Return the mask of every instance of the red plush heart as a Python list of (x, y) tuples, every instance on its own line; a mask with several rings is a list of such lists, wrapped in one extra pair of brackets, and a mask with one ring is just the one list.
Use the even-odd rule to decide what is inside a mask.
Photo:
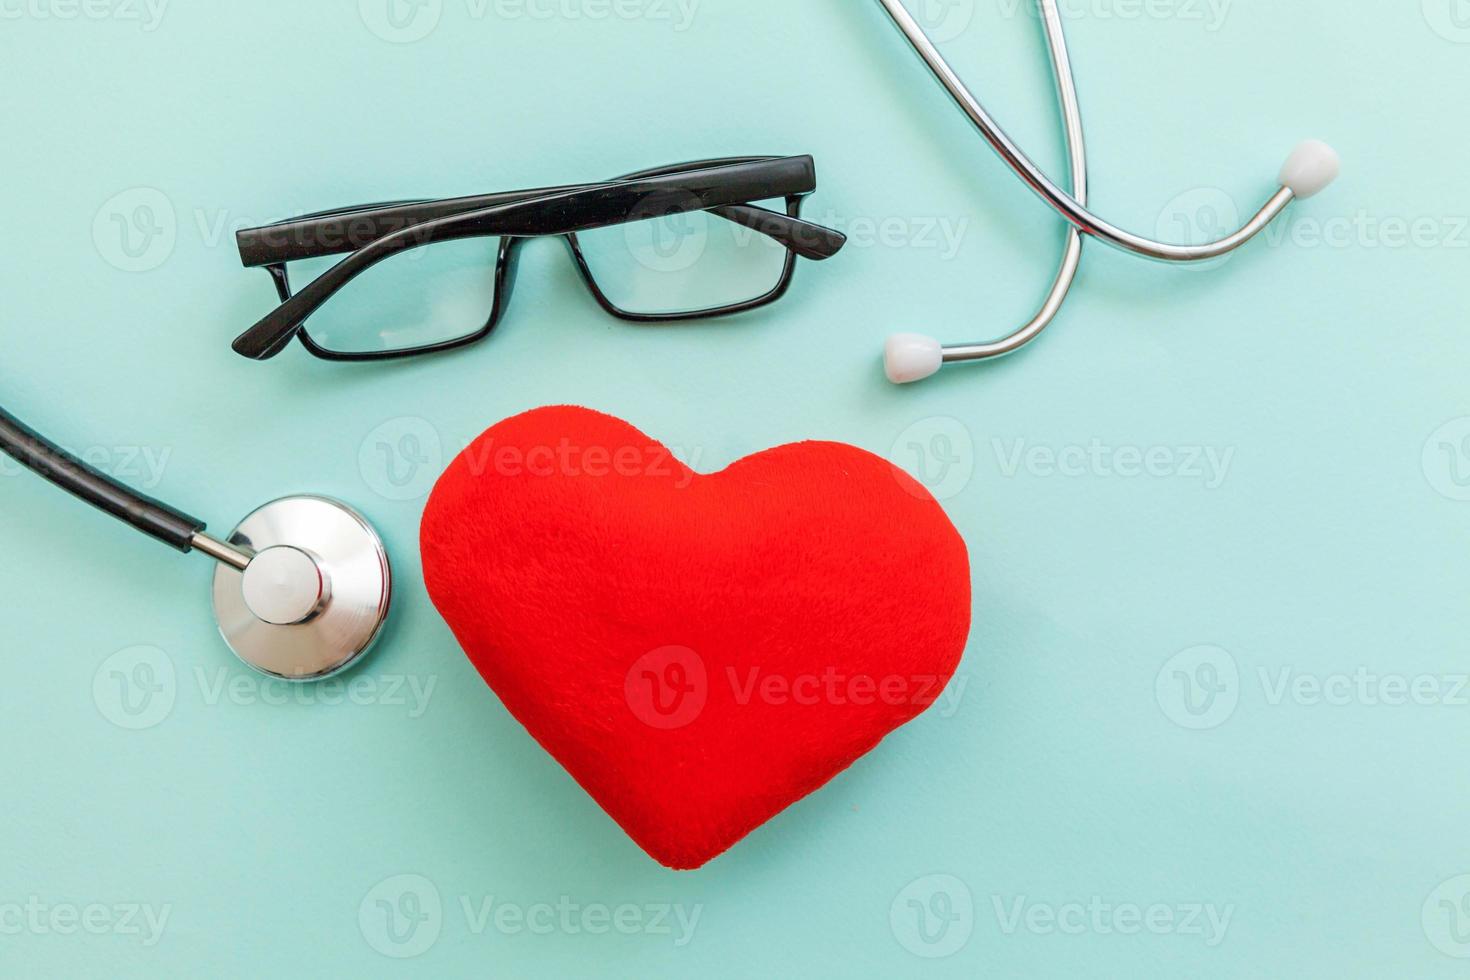
[(676, 460), (669, 450), (621, 420), (577, 407), (538, 409), (493, 426), (452, 463), (429, 499), (421, 530), (424, 573), (430, 595), (480, 673), (527, 730), (651, 856), (674, 869), (698, 868), (789, 805), (817, 789), (934, 701), (960, 661), (970, 624), (970, 581), (966, 546), (940, 507), (917, 482), (887, 461), (852, 446), (818, 441), (789, 445), (744, 458), (719, 473), (701, 476)]

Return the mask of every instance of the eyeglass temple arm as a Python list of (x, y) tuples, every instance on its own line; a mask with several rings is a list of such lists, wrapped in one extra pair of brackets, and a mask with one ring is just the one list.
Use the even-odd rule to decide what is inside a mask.
[(765, 235), (804, 258), (821, 261), (836, 255), (846, 244), (847, 236), (837, 230), (754, 205), (743, 204), (709, 208), (709, 212)]
[[(570, 185), (443, 200), (417, 200), (330, 210), (236, 232), (237, 244), (243, 265), (252, 268), (352, 252), (399, 230), (432, 220), (568, 193), (673, 174), (655, 173), (598, 184)], [(824, 259), (839, 251), (846, 236), (802, 220), (753, 206), (734, 205), (722, 216), (758, 231), (809, 258)], [(740, 167), (781, 165), (781, 157), (741, 162)], [(806, 193), (814, 188), (814, 175), (809, 186), (801, 186), (793, 193)], [(810, 158), (794, 158), (810, 167)]]
[(382, 238), (410, 227), (443, 218), (485, 210), (493, 207), (586, 188), (594, 185), (571, 185), (531, 191), (522, 191), (443, 200), (421, 199), (339, 208), (301, 216), (263, 226), (239, 230), (235, 236), (243, 266), (253, 268), (354, 252)]
[(1336, 154), (1325, 144), (1312, 140), (1299, 145), (1287, 162), (1280, 177), (1281, 187), (1249, 221), (1236, 231), (1216, 241), (1199, 245), (1181, 245), (1155, 241), (1123, 230), (1092, 213), (1085, 205), (1058, 187), (1012, 141), (955, 72), (900, 0), (878, 0), (908, 42), (1006, 165), (1041, 198), (1081, 232), (1092, 236), (1115, 248), (1154, 259), (1171, 262), (1198, 262), (1222, 256), (1246, 244), (1280, 215), (1295, 198), (1308, 198), (1328, 186), (1338, 175), (1339, 165)]
[(357, 250), (305, 287), (236, 339), (231, 347), (242, 356), (262, 360), (275, 356), (289, 343), (306, 319), (341, 288), (365, 270), (402, 250), (435, 242), (486, 236), (521, 237), (552, 236), (617, 225), (642, 216), (659, 216), (708, 209), (797, 192), (801, 175), (791, 168), (784, 174), (722, 174), (712, 171), (604, 185), (446, 217), (400, 229)]
[[(425, 218), (427, 207), (435, 201), (400, 202), (390, 205), (336, 210), (237, 233), (237, 241), (244, 266), (252, 268), (352, 252), (384, 236), (436, 217), (463, 214), (499, 203), (521, 202), (545, 195), (540, 193), (517, 194), (509, 199), (474, 208), (456, 208)], [(848, 237), (839, 231), (755, 205), (733, 205), (707, 209), (712, 213), (762, 234), (806, 258), (821, 261), (836, 255), (844, 246)]]

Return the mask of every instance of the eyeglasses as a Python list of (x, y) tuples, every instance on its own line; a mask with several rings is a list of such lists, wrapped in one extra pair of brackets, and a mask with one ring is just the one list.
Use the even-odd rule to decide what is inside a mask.
[[(276, 356), (297, 334), (311, 354), (329, 360), (377, 360), (443, 351), (479, 341), (495, 329), (510, 302), (521, 247), (529, 237), (564, 237), (580, 274), (600, 306), (618, 318), (639, 322), (676, 321), (733, 314), (773, 303), (789, 290), (798, 256), (821, 261), (836, 254), (847, 241), (842, 233), (800, 219), (801, 204), (817, 185), (811, 156), (727, 158), (645, 170), (610, 181), (442, 200), (401, 201), (333, 210), (238, 232), (237, 243), (244, 266), (268, 269), (282, 304), (234, 341), (235, 352), (258, 361)], [(310, 282), (293, 294), (291, 276)]]

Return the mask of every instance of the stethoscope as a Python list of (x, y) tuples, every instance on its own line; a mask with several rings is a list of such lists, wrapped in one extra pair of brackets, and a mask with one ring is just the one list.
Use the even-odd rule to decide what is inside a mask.
[(212, 588), (214, 613), (223, 639), (245, 664), (275, 678), (307, 682), (340, 673), (358, 662), (375, 643), (387, 618), (391, 602), (392, 574), (381, 538), (361, 515), (343, 503), (320, 496), (292, 496), (268, 503), (245, 518), (226, 541), (207, 535), (203, 522), (134, 491), (58, 447), (0, 408), (0, 450), (47, 480), (140, 531), (184, 553), (200, 552), (218, 561)]
[(1067, 237), (1057, 276), (1038, 314), (1011, 335), (995, 342), (945, 346), (931, 337), (909, 333), (890, 336), (885, 347), (885, 369), (891, 382), (903, 384), (928, 378), (946, 364), (988, 360), (1011, 354), (1035, 340), (1058, 315), (1074, 282), (1081, 261), (1083, 235), (1090, 235), (1120, 250), (1164, 262), (1200, 262), (1223, 256), (1245, 245), (1279, 217), (1294, 200), (1310, 198), (1331, 184), (1341, 171), (1337, 153), (1325, 143), (1311, 139), (1296, 147), (1281, 171), (1278, 190), (1253, 217), (1232, 234), (1202, 245), (1176, 245), (1151, 240), (1117, 228), (1087, 209), (1088, 185), (1085, 141), (1075, 82), (1057, 0), (1038, 0), (1056, 82), (1063, 120), (1073, 186), (1070, 196), (1047, 177), (1002, 130), (952, 68), (900, 0), (879, 0), (891, 19), (990, 146), (1023, 182), (1069, 223)]
[[(213, 581), (213, 607), (222, 638), (245, 664), (274, 677), (295, 681), (325, 678), (357, 664), (377, 640), (389, 613), (392, 589), (391, 568), (381, 538), (360, 514), (339, 501), (317, 496), (293, 496), (270, 502), (247, 516), (225, 541), (207, 535), (205, 523), (134, 491), (50, 442), (0, 408), (0, 450), (52, 483), (144, 533), (184, 553), (201, 552), (218, 562)], [(1167, 262), (1197, 262), (1222, 256), (1246, 244), (1281, 215), (1293, 200), (1309, 198), (1329, 185), (1339, 173), (1338, 155), (1324, 143), (1309, 140), (1296, 148), (1281, 171), (1279, 189), (1241, 229), (1212, 243), (1179, 246), (1150, 240), (1115, 227), (1089, 211), (1086, 151), (1077, 93), (1060, 14), (1055, 0), (1038, 0), (1059, 94), (1073, 185), (1070, 195), (1058, 187), (1009, 139), (949, 65), (900, 0), (879, 0), (898, 28), (1002, 160), (1069, 225), (1059, 271), (1038, 314), (1018, 331), (996, 342), (947, 346), (932, 338), (915, 334), (898, 334), (887, 340), (885, 362), (889, 380), (902, 384), (927, 378), (946, 364), (987, 360), (1013, 353), (1037, 338), (1057, 316), (1077, 276), (1084, 234), (1131, 253)]]

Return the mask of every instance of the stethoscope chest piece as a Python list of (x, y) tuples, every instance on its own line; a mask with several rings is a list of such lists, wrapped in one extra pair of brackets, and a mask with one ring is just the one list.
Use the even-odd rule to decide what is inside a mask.
[(213, 602), (220, 633), (242, 662), (269, 676), (292, 681), (318, 680), (346, 670), (368, 652), (380, 634), (391, 604), (391, 571), (383, 541), (358, 513), (340, 502), (317, 496), (296, 496), (273, 501), (252, 513), (233, 531), (228, 543), (254, 555), (244, 572), (223, 563), (214, 575)]

